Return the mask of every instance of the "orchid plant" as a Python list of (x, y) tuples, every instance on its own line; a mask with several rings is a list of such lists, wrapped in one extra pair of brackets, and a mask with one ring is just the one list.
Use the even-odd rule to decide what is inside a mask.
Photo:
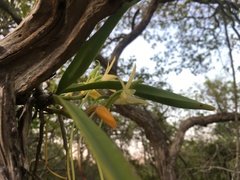
[[(101, 179), (116, 179), (133, 180), (140, 179), (117, 146), (106, 134), (100, 127), (101, 123), (97, 124), (92, 120), (92, 116), (96, 114), (107, 124), (113, 129), (117, 129), (117, 123), (109, 109), (115, 104), (132, 105), (146, 105), (150, 104), (145, 99), (172, 106), (181, 108), (196, 109), (214, 110), (214, 107), (196, 101), (168, 91), (142, 84), (139, 80), (133, 81), (136, 70), (136, 65), (135, 65), (126, 84), (120, 77), (109, 73), (115, 62), (115, 58), (108, 65), (104, 74), (101, 76), (100, 65), (99, 61), (85, 82), (76, 83), (79, 79), (85, 73), (100, 51), (104, 43), (109, 36), (111, 32), (128, 8), (139, 1), (133, 0), (123, 4), (119, 11), (109, 17), (98, 31), (81, 46), (79, 51), (73, 59), (60, 80), (58, 86), (57, 91), (52, 95), (52, 100), (56, 105), (56, 109), (52, 111), (64, 115), (68, 118), (73, 119), (72, 129), (69, 144), (70, 149), (67, 154), (67, 162), (70, 162), (71, 166), (67, 163), (68, 170), (66, 179), (74, 179), (74, 166), (73, 159), (68, 159), (69, 157), (73, 157), (71, 152), (73, 133), (77, 127), (81, 135), (96, 161), (98, 166)], [(106, 89), (110, 91), (109, 96), (103, 95), (97, 89)], [(59, 111), (59, 106), (62, 108)]]

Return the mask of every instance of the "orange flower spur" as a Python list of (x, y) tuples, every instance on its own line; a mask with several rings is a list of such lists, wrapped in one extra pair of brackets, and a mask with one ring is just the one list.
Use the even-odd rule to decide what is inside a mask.
[(98, 106), (95, 111), (98, 116), (107, 124), (111, 127), (111, 128), (116, 129), (117, 125), (116, 121), (110, 112), (106, 107), (102, 106)]

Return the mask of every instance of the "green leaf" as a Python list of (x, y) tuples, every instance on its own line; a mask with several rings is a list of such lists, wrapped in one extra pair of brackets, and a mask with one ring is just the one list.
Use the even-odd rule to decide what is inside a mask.
[(146, 85), (142, 84), (139, 84), (135, 86), (136, 92), (135, 94), (140, 97), (150, 100), (164, 104), (175, 107), (190, 109), (199, 109), (210, 110), (214, 110), (216, 109), (212, 106), (205, 104), (199, 102), (183, 96), (178, 94), (172, 93), (172, 92), (160, 89)]
[[(68, 87), (63, 91), (64, 93), (71, 92), (79, 91), (83, 90), (84, 92), (84, 90), (99, 89), (111, 89), (118, 90), (122, 89), (122, 85), (121, 85), (120, 81), (97, 81), (99, 82), (95, 82), (86, 84), (73, 84)], [(124, 83), (126, 83), (125, 81)]]
[(77, 127), (80, 131), (86, 143), (93, 155), (96, 160), (100, 165), (104, 175), (106, 179), (127, 180), (132, 180), (141, 179), (137, 175), (132, 166), (127, 162), (122, 153), (119, 149), (105, 133), (80, 109), (70, 102), (63, 99), (59, 96), (53, 94), (53, 98), (55, 102), (63, 106), (68, 113), (74, 121)]
[[(173, 93), (169, 91), (160, 89), (146, 85), (142, 84), (136, 84), (133, 88), (137, 90), (136, 91), (135, 95), (145, 99), (152, 100), (152, 101), (164, 104), (175, 107), (190, 109), (199, 109), (210, 110), (214, 110), (216, 109), (212, 106), (205, 104), (199, 102), (183, 96), (178, 94)], [(122, 88), (121, 83), (118, 81), (98, 81), (100, 82), (96, 82), (87, 84), (74, 84), (66, 88), (64, 92), (71, 92), (84, 90), (97, 89), (113, 89), (118, 90)]]
[(56, 94), (60, 94), (64, 89), (73, 83), (77, 81), (77, 79), (81, 77), (83, 74), (88, 68), (99, 52), (101, 50), (102, 46), (108, 37), (123, 15), (127, 10), (130, 7), (139, 1), (135, 0), (134, 1), (125, 3), (122, 6), (117, 12), (109, 17), (101, 28), (87, 41), (83, 44), (71, 63), (68, 67), (60, 80)]

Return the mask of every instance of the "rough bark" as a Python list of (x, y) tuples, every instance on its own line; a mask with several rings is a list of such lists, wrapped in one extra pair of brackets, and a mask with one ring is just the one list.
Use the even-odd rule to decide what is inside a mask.
[[(27, 173), (28, 169), (26, 158), (27, 133), (29, 124), (28, 120), (31, 116), (30, 109), (19, 119), (19, 125), (16, 124), (15, 101), (16, 97), (22, 97), (43, 81), (47, 79), (71, 57), (73, 56), (91, 33), (95, 26), (100, 20), (117, 11), (126, 0), (111, 1), (107, 0), (39, 0), (35, 5), (33, 9), (30, 13), (12, 33), (8, 34), (5, 38), (0, 41), (0, 126), (1, 130), (0, 135), (0, 179), (23, 179)], [(30, 105), (25, 98), (26, 107)]]
[(113, 13), (120, 7), (124, 0), (115, 1), (99, 0), (90, 1), (84, 0), (51, 0), (47, 1), (41, 0), (34, 6), (34, 8), (28, 17), (24, 19), (24, 20), (16, 30), (8, 35), (2, 40), (0, 42), (0, 79), (3, 79), (3, 75), (10, 71), (15, 80), (16, 92), (22, 94), (48, 78), (68, 59), (74, 54), (85, 41), (92, 31), (94, 27), (100, 20)]
[(17, 128), (15, 113), (15, 101), (14, 82), (10, 74), (6, 74), (4, 83), (0, 85), (0, 179), (21, 179), (25, 174), (25, 158), (21, 150)]

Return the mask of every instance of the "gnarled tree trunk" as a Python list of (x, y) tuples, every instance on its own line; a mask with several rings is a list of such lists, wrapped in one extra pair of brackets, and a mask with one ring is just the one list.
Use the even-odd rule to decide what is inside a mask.
[(24, 163), (25, 157), (24, 157), (20, 147), (19, 140), (16, 123), (15, 110), (15, 101), (14, 82), (10, 74), (6, 74), (5, 79), (1, 82), (0, 87), (0, 143), (0, 179), (20, 179), (23, 175), (24, 167)]
[(0, 179), (23, 179), (25, 173), (28, 169), (25, 153), (27, 134), (19, 131), (23, 131), (23, 128), (19, 128), (16, 121), (15, 102), (16, 97), (21, 99), (21, 101), (26, 101), (23, 96), (43, 81), (47, 79), (71, 57), (73, 56), (91, 33), (97, 23), (102, 19), (113, 13), (120, 8), (123, 3), (128, 0), (116, 0), (118, 1), (107, 0), (39, 0), (36, 4), (31, 12), (15, 30), (0, 41), (0, 125), (1, 129), (0, 138)]

